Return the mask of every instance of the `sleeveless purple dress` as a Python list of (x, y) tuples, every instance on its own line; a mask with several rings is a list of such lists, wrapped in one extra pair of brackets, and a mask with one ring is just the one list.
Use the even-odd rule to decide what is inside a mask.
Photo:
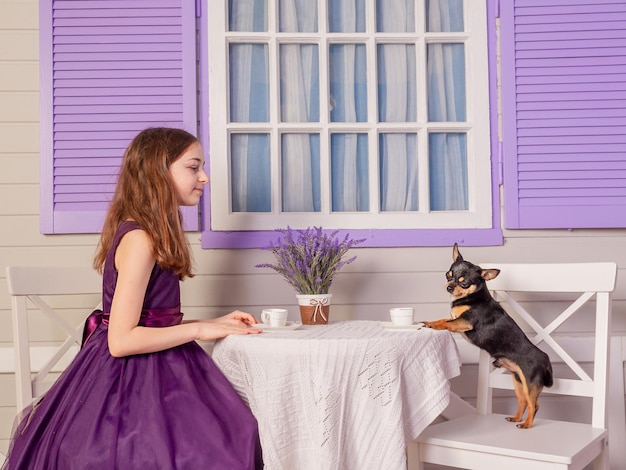
[[(88, 320), (86, 328), (89, 337), (76, 357), (47, 393), (24, 411), (16, 423), (8, 457), (2, 469), (18, 470), (159, 469), (230, 470), (263, 468), (256, 419), (213, 361), (195, 341), (160, 352), (116, 358), (109, 353), (107, 342), (108, 315), (95, 311)], [(151, 274), (145, 298), (140, 324), (151, 327), (169, 326), (181, 323), (179, 278), (172, 272), (155, 266)], [(116, 249), (123, 235), (139, 226), (125, 221), (119, 228), (106, 261), (103, 276), (103, 312), (109, 312), (117, 278), (113, 262)]]

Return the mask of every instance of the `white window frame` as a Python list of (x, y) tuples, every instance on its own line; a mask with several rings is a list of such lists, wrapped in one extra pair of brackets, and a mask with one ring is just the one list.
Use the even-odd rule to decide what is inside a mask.
[[(227, 0), (211, 2), (206, 17), (208, 34), (207, 54), (209, 85), (209, 152), (211, 184), (211, 231), (228, 231), (272, 230), (279, 226), (303, 227), (315, 225), (330, 229), (469, 229), (492, 228), (493, 212), (490, 143), (487, 19), (486, 2), (465, 1), (464, 10), (465, 33), (376, 33), (376, 37), (365, 34), (346, 34), (330, 35), (323, 32), (292, 35), (272, 32), (277, 30), (277, 13), (274, 0), (268, 0), (268, 33), (227, 32)], [(393, 123), (377, 121), (377, 112), (375, 47), (378, 42), (415, 43), (418, 64), (425, 63), (426, 44), (445, 41), (464, 41), (466, 58), (467, 120), (463, 123), (427, 123), (426, 106), (418, 106), (417, 122)], [(235, 132), (258, 132), (270, 134), (272, 188), (280, 188), (280, 132), (316, 132), (320, 134), (320, 150), (322, 207), (320, 212), (280, 212), (281, 198), (279, 191), (272, 193), (272, 212), (231, 212), (229, 154), (230, 133)], [(279, 121), (278, 58), (277, 53), (279, 43), (317, 42), (320, 62), (320, 122), (284, 123)], [(270, 111), (269, 122), (242, 123), (228, 121), (228, 87), (229, 77), (227, 53), (230, 42), (262, 42), (268, 44), (270, 79), (269, 95)], [(379, 211), (378, 134), (389, 131), (417, 133), (420, 176), (419, 211), (403, 212)], [(368, 96), (368, 122), (329, 122), (328, 101), (323, 98), (327, 94), (328, 44), (333, 42), (344, 43), (354, 42), (367, 43)], [(428, 174), (427, 133), (437, 131), (467, 132), (467, 151), (469, 207), (468, 211), (428, 211)], [(331, 212), (329, 173), (322, 170), (329, 167), (330, 131), (368, 133), (369, 160), (370, 208), (368, 212)], [(374, 0), (367, 0), (367, 31), (374, 31)], [(426, 103), (425, 75), (418, 75), (418, 101)], [(326, 1), (318, 0), (319, 30), (325, 27)], [(423, 8), (416, 8), (417, 24), (424, 24)], [(424, 0), (417, 0), (419, 6)]]

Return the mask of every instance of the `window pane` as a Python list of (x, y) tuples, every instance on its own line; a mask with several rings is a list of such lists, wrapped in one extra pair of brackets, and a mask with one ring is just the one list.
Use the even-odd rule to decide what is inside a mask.
[(444, 121), (457, 122), (466, 120), (466, 97), (465, 74), (465, 53), (464, 44), (429, 44), (427, 48), (428, 115), (428, 120), (432, 122), (440, 122)]
[(332, 211), (339, 212), (369, 211), (369, 179), (367, 134), (332, 134), (331, 139), (331, 173), (332, 195)]
[(267, 0), (229, 0), (228, 5), (229, 31), (243, 31), (252, 32), (267, 31)]
[(404, 32), (415, 32), (415, 19), (414, 0), (376, 0), (376, 23), (378, 32), (387, 32), (391, 33)]
[(469, 206), (468, 199), (467, 143), (466, 133), (430, 133), (429, 138), (430, 199), (430, 209), (434, 211), (455, 210), (468, 210)]
[(463, 0), (426, 0), (425, 6), (427, 23), (426, 28), (427, 32), (460, 32), (464, 31), (463, 9)]
[(328, 0), (328, 20), (330, 32), (342, 32), (346, 33), (359, 32), (365, 32), (365, 0)]
[(231, 196), (233, 212), (271, 212), (270, 157), (269, 134), (232, 134), (231, 139), (230, 165), (231, 171)]
[(416, 71), (415, 46), (410, 44), (387, 44), (378, 46), (378, 110), (380, 122), (415, 122), (417, 117), (417, 99), (416, 92), (417, 88)]
[(319, 122), (319, 67), (318, 46), (307, 44), (285, 44), (280, 46), (280, 99), (281, 121), (286, 122)]
[(268, 49), (266, 44), (230, 44), (230, 74), (229, 88), (230, 108), (230, 118), (232, 122), (267, 122), (269, 118), (269, 106)]
[(330, 116), (332, 122), (367, 122), (367, 85), (366, 52), (365, 44), (337, 44), (329, 46), (330, 102)]
[(282, 211), (287, 212), (319, 212), (321, 207), (320, 196), (320, 141), (319, 134), (282, 134), (281, 139), (281, 166), (282, 198)]
[(279, 0), (279, 32), (317, 32), (318, 28), (318, 9), (316, 0)]
[(417, 135), (412, 133), (408, 134), (398, 133), (382, 133), (379, 137), (380, 195), (380, 211), (418, 211), (418, 172), (417, 149)]

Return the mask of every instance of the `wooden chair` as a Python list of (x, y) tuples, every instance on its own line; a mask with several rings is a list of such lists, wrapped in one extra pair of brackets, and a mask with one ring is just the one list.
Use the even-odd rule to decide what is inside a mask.
[[(18, 412), (47, 390), (54, 381), (48, 375), (59, 363), (70, 349), (81, 344), (83, 324), (70, 325), (59, 312), (49, 305), (50, 296), (75, 296), (89, 294), (99, 301), (101, 294), (101, 276), (91, 268), (47, 267), (14, 267), (8, 266), (6, 270), (8, 289), (12, 303), (13, 338), (15, 353), (16, 401)], [(28, 306), (34, 306), (47, 316), (67, 334), (67, 339), (59, 346), (52, 346), (52, 357), (40, 366), (35, 374), (31, 365), (31, 345), (28, 321)], [(91, 312), (90, 307), (84, 307), (84, 320)]]
[[(492, 267), (501, 269), (500, 275), (487, 283), (494, 295), (513, 316), (517, 315), (532, 341), (544, 349), (551, 357), (553, 364), (563, 361), (555, 371), (554, 386), (544, 389), (538, 403), (546, 403), (548, 394), (553, 394), (586, 397), (591, 403), (591, 419), (589, 424), (548, 419), (543, 418), (541, 409), (531, 429), (518, 429), (515, 424), (505, 420), (505, 415), (492, 413), (493, 389), (513, 389), (511, 375), (502, 369), (493, 369), (492, 360), (486, 352), (480, 351), (478, 374), (477, 413), (431, 425), (417, 439), (417, 464), (412, 463), (412, 468), (423, 469), (424, 462), (460, 468), (481, 470), (492, 469), (520, 470), (545, 469), (581, 469), (593, 462), (595, 470), (608, 469), (607, 393), (611, 313), (611, 293), (615, 288), (616, 268), (615, 263), (577, 263), (570, 264), (479, 264), (484, 268)], [(559, 336), (567, 336), (572, 340), (572, 335), (559, 333), (557, 329), (586, 303), (590, 303), (581, 314), (594, 313), (590, 307), (595, 303), (594, 353), (593, 372), (589, 375), (578, 361), (575, 350), (566, 351)], [(577, 297), (564, 311), (554, 318), (545, 319), (547, 302), (553, 293), (573, 293)], [(531, 299), (543, 312), (533, 317), (522, 304)]]

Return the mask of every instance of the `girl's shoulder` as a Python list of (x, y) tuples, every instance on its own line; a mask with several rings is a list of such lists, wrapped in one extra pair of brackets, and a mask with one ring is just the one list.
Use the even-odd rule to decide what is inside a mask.
[(142, 229), (141, 225), (137, 222), (133, 220), (124, 220), (119, 224), (117, 232), (118, 234), (122, 233), (124, 234), (128, 232), (133, 230)]
[[(121, 242), (124, 238), (126, 245), (129, 242), (149, 240), (148, 234), (137, 222), (130, 220), (125, 220), (120, 223), (116, 232), (107, 257), (107, 261), (112, 262), (115, 255)], [(132, 233), (132, 236), (126, 238), (126, 235)]]
[(133, 220), (123, 220), (119, 225), (115, 234), (113, 242), (114, 247), (118, 245), (123, 237), (128, 233), (134, 231), (141, 230), (139, 231), (144, 231), (140, 224)]
[(123, 221), (118, 228), (116, 244), (118, 247), (123, 244), (130, 247), (131, 250), (136, 249), (142, 249), (143, 246), (152, 252), (152, 240), (147, 231), (145, 231), (136, 221)]

